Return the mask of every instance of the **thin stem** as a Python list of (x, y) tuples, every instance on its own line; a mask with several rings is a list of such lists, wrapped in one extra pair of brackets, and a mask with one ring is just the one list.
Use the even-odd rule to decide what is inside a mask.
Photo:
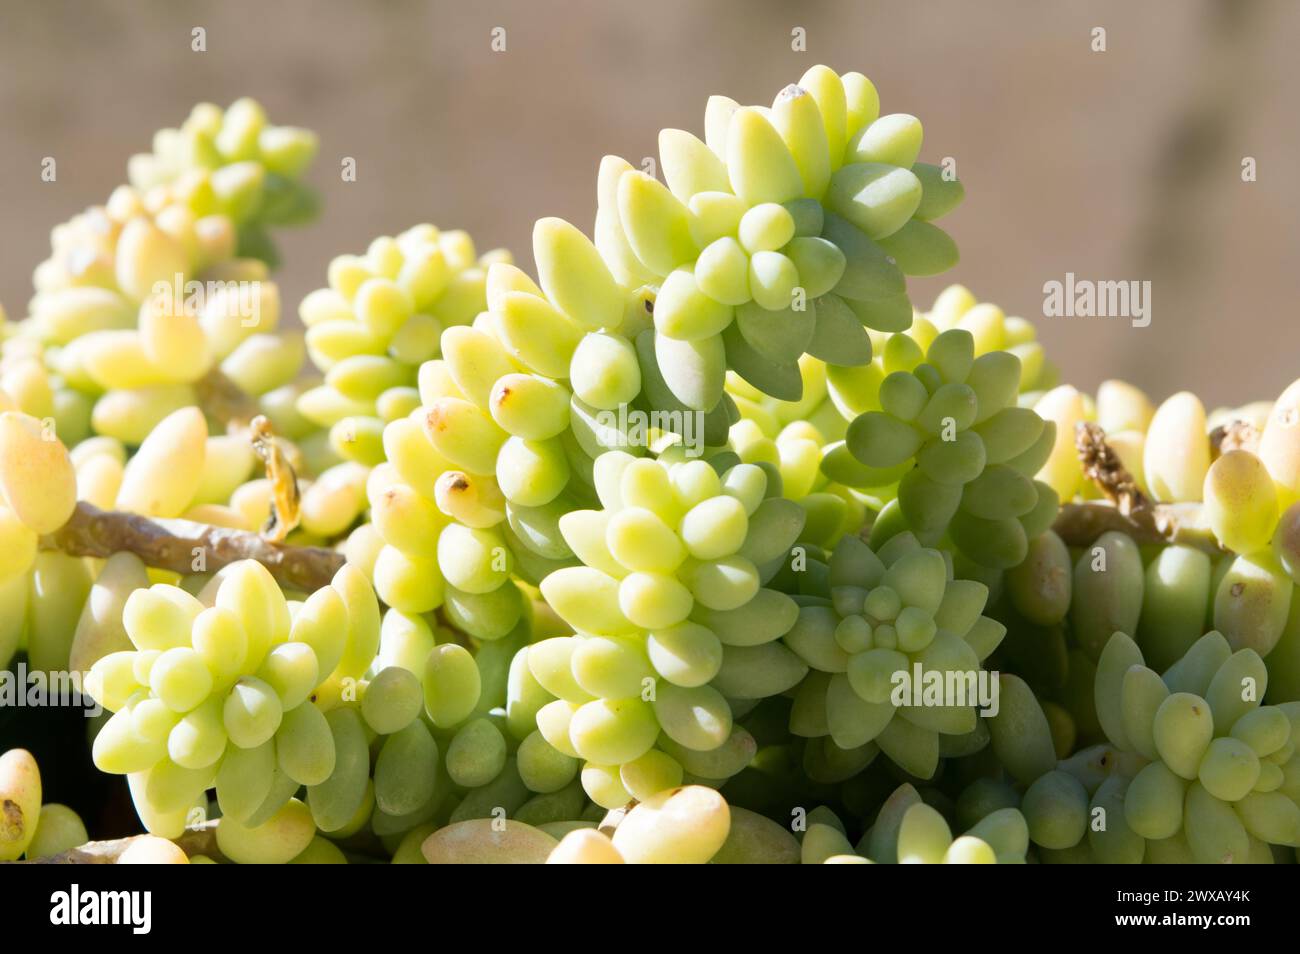
[(1128, 534), (1137, 544), (1177, 544), (1189, 546), (1213, 554), (1225, 553), (1203, 521), (1201, 504), (1197, 503), (1154, 504), (1126, 515), (1113, 503), (1100, 501), (1063, 503), (1053, 528), (1066, 544), (1072, 546), (1090, 546), (1103, 532), (1116, 531)]
[[(40, 864), (115, 864), (125, 851), (145, 835), (138, 835), (103, 841), (93, 841), (54, 855), (15, 863)], [(188, 829), (173, 841), (189, 857), (204, 855), (219, 863), (225, 860), (216, 843), (216, 820)]]
[(291, 546), (271, 542), (254, 533), (179, 519), (159, 519), (115, 511), (103, 511), (82, 500), (65, 526), (41, 539), (42, 548), (58, 550), (71, 555), (104, 558), (121, 551), (133, 552), (148, 566), (185, 574), (216, 571), (236, 561), (251, 559), (260, 562), (284, 588), (311, 592), (327, 584), (345, 562), (342, 553), (328, 548)]

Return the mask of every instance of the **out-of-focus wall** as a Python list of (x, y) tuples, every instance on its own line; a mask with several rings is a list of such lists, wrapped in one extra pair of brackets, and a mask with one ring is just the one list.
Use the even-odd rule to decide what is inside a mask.
[[(919, 3), (657, 0), (653, 2), (459, 0), (102, 2), (45, 0), (0, 5), (0, 300), (19, 318), (30, 293), (30, 270), (47, 252), (49, 227), (107, 196), (156, 127), (178, 124), (195, 101), (257, 96), (275, 121), (319, 130), (323, 149), (313, 176), (326, 208), (316, 225), (283, 234), (283, 283), (291, 303), (321, 283), (328, 258), (420, 220), (470, 229), (484, 247), (505, 244), (527, 259), (532, 220), (553, 213), (588, 227), (594, 214), (594, 175), (601, 156), (612, 151), (636, 162), (655, 151), (657, 129), (670, 125), (701, 132), (704, 101), (711, 92), (762, 103), (816, 62), (866, 72), (879, 88), (885, 112), (915, 112), (925, 123), (924, 159), (956, 158), (967, 202), (946, 222), (964, 254), (951, 278), (1035, 321), (1066, 379), (1089, 389), (1110, 375), (1138, 380), (1156, 396), (1191, 387), (1212, 404), (1272, 396), (1300, 374), (1300, 228), (1297, 224), (1300, 68), (1294, 54), (1300, 6), (1283, 0), (1167, 0), (1049, 3), (1026, 0), (931, 0)], [(1042, 318), (1043, 284), (1068, 272), (1083, 278), (1152, 280), (1153, 322), (1141, 330), (1122, 320)], [(357, 158), (358, 182), (339, 181), (343, 156)], [(40, 182), (41, 159), (57, 158), (58, 182)], [(191, 52), (190, 30), (206, 27), (208, 52)], [(945, 281), (916, 282), (915, 301), (925, 302)], [(1259, 181), (1243, 183), (1241, 161), (1256, 158)], [(490, 30), (505, 27), (507, 51), (491, 51)], [(790, 49), (795, 27), (806, 30), (807, 53)], [(1095, 27), (1105, 28), (1106, 52), (1093, 52)]]

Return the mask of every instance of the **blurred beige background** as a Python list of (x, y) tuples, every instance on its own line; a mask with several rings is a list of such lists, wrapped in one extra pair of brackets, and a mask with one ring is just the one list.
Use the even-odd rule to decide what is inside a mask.
[[(954, 156), (969, 198), (945, 223), (964, 253), (951, 278), (1033, 320), (1068, 380), (1088, 389), (1110, 375), (1138, 380), (1157, 397), (1190, 386), (1212, 404), (1273, 396), (1300, 373), (1300, 228), (1297, 224), (1300, 76), (1293, 45), (1300, 34), (1300, 5), (1281, 0), (1160, 0), (1083, 3), (941, 0), (922, 3), (657, 0), (652, 3), (530, 0), (334, 2), (7, 0), (0, 9), (0, 301), (19, 318), (30, 293), (30, 270), (46, 254), (49, 227), (107, 196), (156, 127), (179, 123), (195, 101), (257, 96), (275, 121), (314, 128), (323, 140), (313, 178), (325, 200), (325, 215), (310, 228), (282, 233), (283, 283), (291, 302), (322, 282), (328, 257), (423, 220), (471, 230), (483, 248), (504, 244), (526, 258), (532, 220), (555, 213), (589, 228), (594, 212), (594, 175), (601, 155), (648, 156), (663, 125), (702, 131), (702, 107), (709, 92), (762, 103), (816, 62), (866, 72), (879, 88), (885, 112), (915, 112), (926, 126), (925, 160)], [(1043, 284), (1069, 271), (1084, 279), (1153, 281), (1153, 322), (1141, 330), (1122, 320), (1042, 319)], [(342, 156), (356, 157), (360, 181), (344, 184), (337, 173)], [(208, 52), (190, 52), (190, 30), (206, 27)], [(44, 156), (58, 159), (57, 183), (39, 181)], [(924, 303), (946, 281), (917, 282), (914, 299)], [(1258, 182), (1241, 182), (1242, 157), (1258, 160)], [(507, 52), (490, 51), (490, 30), (506, 28)], [(807, 53), (791, 51), (792, 28), (806, 29)], [(1107, 52), (1091, 51), (1093, 27), (1105, 27)]]

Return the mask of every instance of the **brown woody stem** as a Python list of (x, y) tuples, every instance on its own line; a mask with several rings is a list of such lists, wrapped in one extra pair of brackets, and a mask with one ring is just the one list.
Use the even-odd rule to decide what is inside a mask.
[[(33, 859), (18, 863), (41, 864), (115, 864), (124, 852), (142, 836), (131, 836), (123, 838), (103, 841), (93, 841), (52, 856)], [(217, 821), (210, 821), (196, 827), (188, 829), (179, 837), (173, 840), (188, 856), (203, 855), (219, 862), (225, 860), (217, 845), (215, 836)]]
[(194, 385), (199, 405), (209, 417), (226, 423), (229, 433), (245, 432), (251, 421), (259, 412), (257, 403), (236, 385), (217, 368), (213, 368)]
[(1154, 504), (1126, 515), (1111, 502), (1090, 501), (1063, 504), (1053, 528), (1068, 546), (1089, 546), (1105, 531), (1118, 531), (1127, 534), (1138, 544), (1181, 544), (1215, 554), (1224, 552), (1203, 520), (1200, 503)]
[(344, 563), (343, 554), (328, 548), (289, 546), (271, 542), (253, 533), (179, 519), (157, 519), (122, 512), (101, 510), (84, 501), (78, 503), (71, 519), (61, 528), (41, 539), (42, 548), (58, 550), (71, 555), (105, 558), (123, 550), (134, 553), (148, 566), (181, 573), (214, 572), (236, 561), (251, 559), (261, 563), (284, 588), (311, 592), (327, 584)]

